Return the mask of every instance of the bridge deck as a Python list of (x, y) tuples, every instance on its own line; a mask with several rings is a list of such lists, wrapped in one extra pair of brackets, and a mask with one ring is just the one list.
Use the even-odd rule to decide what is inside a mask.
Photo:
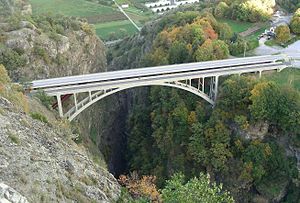
[(222, 60), (203, 62), (180, 64), (162, 66), (154, 67), (142, 68), (126, 70), (107, 72), (74, 76), (63, 77), (50, 79), (38, 80), (32, 82), (32, 89), (39, 89), (70, 85), (89, 83), (105, 81), (114, 80), (126, 79), (131, 78), (139, 78), (147, 76), (156, 76), (173, 74), (193, 72), (202, 71), (220, 68), (226, 68), (259, 64), (266, 64), (285, 59), (285, 55), (274, 55), (270, 56), (266, 56), (252, 57)]

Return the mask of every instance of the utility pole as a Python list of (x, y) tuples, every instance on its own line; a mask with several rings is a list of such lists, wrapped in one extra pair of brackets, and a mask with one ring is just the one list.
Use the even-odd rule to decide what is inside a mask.
[(246, 45), (247, 47), (246, 43), (247, 43), (245, 40), (244, 45), (244, 57), (246, 57)]

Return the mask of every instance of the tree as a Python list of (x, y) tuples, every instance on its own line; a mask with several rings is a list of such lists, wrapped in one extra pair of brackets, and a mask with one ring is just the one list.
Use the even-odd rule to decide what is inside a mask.
[(214, 14), (216, 18), (222, 18), (227, 16), (229, 10), (229, 6), (224, 2), (220, 1), (222, 2), (219, 2), (214, 11)]
[(175, 41), (172, 45), (169, 51), (169, 63), (173, 64), (177, 64), (181, 63), (188, 62), (189, 58), (189, 52), (185, 44), (186, 43)]
[(136, 173), (132, 173), (131, 176), (129, 176), (121, 175), (118, 180), (120, 184), (128, 189), (128, 191), (135, 199), (144, 198), (151, 200), (151, 202), (161, 202), (159, 192), (158, 192), (155, 184), (156, 180), (156, 176), (142, 176), (142, 178), (138, 178)]
[(285, 43), (290, 40), (290, 30), (288, 26), (286, 25), (281, 25), (277, 27), (275, 31), (276, 35), (276, 41), (280, 43)]
[(276, 0), (277, 4), (283, 8), (289, 11), (289, 12), (293, 12), (298, 8), (300, 7), (300, 0)]
[(202, 164), (210, 170), (211, 166), (215, 171), (221, 171), (227, 169), (226, 162), (232, 155), (229, 149), (230, 135), (229, 131), (221, 121), (214, 121), (210, 119), (211, 124), (204, 127), (201, 123), (195, 123), (192, 127), (192, 135), (190, 138), (189, 148), (189, 152), (193, 158), (198, 164)]
[(291, 29), (293, 33), (298, 34), (300, 34), (300, 7), (295, 13), (290, 24)]
[(249, 98), (251, 95), (250, 91), (254, 88), (255, 82), (255, 80), (251, 78), (242, 76), (238, 77), (237, 76), (233, 76), (231, 77), (225, 81), (220, 89), (219, 98), (217, 103), (217, 107), (222, 109), (228, 113), (229, 118), (233, 118), (235, 115), (240, 114), (247, 114), (247, 111), (248, 107), (251, 103), (250, 98)]
[(219, 33), (219, 39), (224, 40), (230, 40), (233, 36), (233, 32), (230, 26), (226, 23), (220, 23), (219, 26), (218, 30), (219, 29), (218, 35)]
[(252, 101), (252, 105), (250, 105), (250, 109), (251, 115), (255, 120), (265, 120), (271, 123), (276, 125), (280, 128), (287, 132), (299, 132), (300, 116), (300, 96), (298, 92), (289, 88), (281, 88), (273, 82), (261, 82), (256, 85), (251, 92), (250, 100)]
[(213, 43), (213, 51), (214, 59), (218, 60), (220, 59), (224, 59), (228, 58), (229, 54), (229, 51), (228, 46), (224, 41), (218, 40), (214, 40)]
[(212, 40), (208, 39), (199, 47), (198, 48), (195, 53), (195, 57), (196, 61), (206, 61), (211, 60), (224, 59), (228, 57), (229, 53), (228, 45), (224, 42), (220, 40)]
[(215, 183), (211, 183), (209, 176), (204, 174), (200, 173), (199, 178), (196, 177), (191, 179), (186, 183), (185, 178), (183, 174), (177, 174), (173, 175), (171, 179), (167, 181), (165, 188), (161, 191), (162, 193), (162, 198), (165, 203), (180, 203), (184, 202), (187, 203), (202, 202), (211, 203), (215, 202), (232, 203), (235, 201), (233, 199), (227, 191), (223, 191), (222, 186)]
[(300, 34), (300, 17), (296, 16), (298, 17), (293, 17), (293, 18), (290, 25), (292, 32), (296, 34)]
[(212, 60), (214, 56), (213, 55), (213, 48), (212, 41), (210, 39), (206, 40), (201, 46), (199, 46), (195, 53), (195, 57), (196, 61), (205, 61)]

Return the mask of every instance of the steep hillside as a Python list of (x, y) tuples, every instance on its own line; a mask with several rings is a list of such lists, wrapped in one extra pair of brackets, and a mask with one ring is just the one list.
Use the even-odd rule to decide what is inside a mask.
[[(177, 172), (183, 173), (190, 179), (202, 172), (210, 173), (212, 179), (220, 183), (230, 191), (236, 202), (297, 202), (299, 198), (299, 129), (296, 123), (299, 123), (299, 94), (290, 83), (284, 87), (270, 81), (261, 81), (252, 76), (248, 77), (239, 77), (221, 78), (219, 99), (215, 108), (213, 109), (196, 96), (174, 89), (159, 87), (144, 88), (140, 91), (134, 90), (124, 92), (117, 97), (127, 109), (127, 113), (117, 120), (127, 118), (126, 135), (126, 144), (119, 142), (119, 146), (126, 145), (126, 162), (128, 171), (136, 171), (140, 174), (149, 174), (157, 177), (157, 186), (163, 188), (171, 176)], [(115, 69), (132, 68), (165, 64), (218, 59), (228, 55), (221, 51), (226, 49), (220, 41), (227, 42), (231, 53), (240, 46), (233, 46), (231, 39), (227, 37), (226, 26), (219, 25), (209, 13), (193, 11), (167, 15), (143, 28), (141, 34), (121, 43), (111, 50), (108, 56), (110, 68)], [(121, 130), (118, 134), (110, 134), (112, 139), (123, 134)], [(118, 108), (114, 102), (114, 109)]]
[[(79, 135), (74, 133), (69, 124), (60, 120), (56, 120), (50, 112), (37, 101), (28, 98), (23, 95), (18, 88), (10, 83), (3, 66), (0, 66), (1, 79), (0, 82), (0, 139), (1, 143), (0, 148), (0, 182), (13, 188), (24, 196), (30, 202), (68, 202), (72, 200), (82, 202), (109, 202), (116, 201), (120, 193), (120, 189), (119, 185), (113, 176), (104, 168), (94, 162), (91, 155), (83, 145), (74, 143)], [(12, 196), (0, 192), (0, 199), (5, 198), (16, 203)], [(32, 110), (42, 109), (46, 116)], [(0, 185), (1, 191), (5, 190), (6, 186)]]
[[(99, 159), (100, 153), (90, 142), (88, 133), (79, 130), (80, 126), (71, 125), (56, 119), (57, 115), (47, 109), (34, 98), (27, 102), (28, 98), (23, 95), (21, 88), (7, 83), (9, 81), (4, 81), (2, 64), (4, 65), (13, 81), (25, 82), (37, 79), (106, 71), (106, 64), (105, 47), (95, 34), (93, 29), (85, 21), (61, 16), (43, 16), (31, 15), (31, 7), (26, 0), (0, 0), (0, 10), (6, 12), (0, 12), (0, 121), (0, 137), (1, 141), (0, 150), (0, 178), (1, 186), (0, 199), (5, 198), (10, 201), (19, 193), (25, 197), (30, 202), (68, 202), (72, 201), (87, 202), (112, 202), (117, 200), (120, 192), (119, 186), (115, 179), (106, 169), (106, 164)], [(91, 121), (87, 118), (98, 114), (101, 110), (89, 110), (82, 114), (82, 119), (89, 126)], [(100, 167), (95, 163), (100, 163)]]
[[(14, 81), (25, 81), (33, 79), (46, 78), (58, 76), (73, 75), (95, 72), (106, 71), (106, 63), (105, 48), (102, 42), (98, 39), (93, 30), (86, 22), (62, 16), (33, 16), (29, 13), (22, 10), (7, 16), (0, 25), (0, 64), (4, 64)], [(25, 2), (22, 8), (31, 8)]]

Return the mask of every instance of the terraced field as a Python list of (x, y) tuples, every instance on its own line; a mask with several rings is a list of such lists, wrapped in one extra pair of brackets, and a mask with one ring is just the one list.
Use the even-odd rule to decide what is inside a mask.
[[(109, 40), (113, 36), (116, 38), (122, 37), (122, 36), (134, 34), (137, 30), (118, 9), (111, 1), (102, 0), (105, 5), (91, 1), (85, 0), (29, 0), (32, 5), (34, 15), (35, 14), (42, 14), (46, 13), (55, 14), (61, 14), (69, 16), (73, 16), (87, 19), (89, 23), (94, 24), (95, 26), (97, 35), (104, 41)], [(145, 12), (135, 7), (135, 3), (127, 0), (120, 0), (121, 4), (125, 3), (131, 6), (125, 10), (132, 19), (140, 26), (151, 18), (152, 14), (151, 12)], [(125, 29), (125, 35), (123, 34)]]

